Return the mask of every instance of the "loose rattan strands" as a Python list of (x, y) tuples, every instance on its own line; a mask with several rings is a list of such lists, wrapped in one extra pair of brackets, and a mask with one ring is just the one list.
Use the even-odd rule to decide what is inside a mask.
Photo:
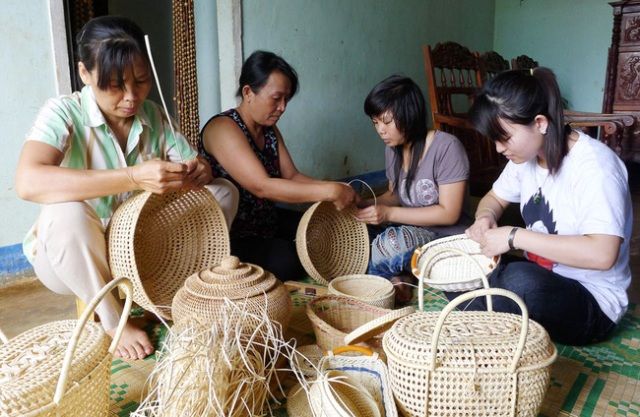
[(205, 268), (219, 263), (230, 251), (227, 226), (222, 211), (209, 191), (204, 189), (158, 195), (148, 192), (138, 193), (124, 202), (115, 212), (108, 229), (109, 264), (114, 277), (126, 276), (131, 277), (134, 287), (134, 301), (142, 307), (155, 313), (166, 319), (171, 319), (171, 305), (174, 295), (183, 284), (187, 277)]
[(368, 262), (370, 248), (366, 224), (357, 221), (349, 210), (338, 211), (331, 202), (319, 202), (314, 204), (304, 213), (298, 226), (296, 237), (296, 249), (301, 262), (309, 276), (320, 283), (326, 285), (335, 277), (353, 274), (363, 274), (366, 270)]

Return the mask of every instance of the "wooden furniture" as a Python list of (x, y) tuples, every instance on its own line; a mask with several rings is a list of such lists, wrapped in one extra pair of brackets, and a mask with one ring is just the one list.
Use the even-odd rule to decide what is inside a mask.
[(483, 83), (492, 78), (499, 73), (510, 69), (509, 62), (505, 59), (498, 53), (494, 51), (489, 51), (479, 55), (482, 70), (481, 72), (483, 76)]
[(494, 143), (474, 130), (468, 119), (467, 114), (469, 108), (484, 81), (482, 63), (477, 53), (473, 53), (467, 48), (454, 42), (437, 43), (433, 49), (429, 44), (423, 47), (425, 69), (428, 86), (433, 128), (453, 134), (459, 139), (465, 148), (470, 162), (470, 194), (477, 196), (482, 196), (489, 190), (507, 160), (496, 152)]
[(631, 116), (635, 116), (635, 123), (625, 129), (619, 144), (618, 149), (614, 148), (623, 159), (640, 161), (640, 127), (637, 121), (638, 112), (640, 112), (640, 0), (626, 0), (609, 3), (613, 8), (614, 19), (613, 24), (611, 46), (609, 50), (603, 105), (603, 113), (625, 113)]
[(538, 61), (536, 61), (530, 57), (526, 55), (521, 55), (511, 60), (511, 68), (515, 70), (515, 69), (522, 70), (528, 70), (533, 69), (539, 66)]

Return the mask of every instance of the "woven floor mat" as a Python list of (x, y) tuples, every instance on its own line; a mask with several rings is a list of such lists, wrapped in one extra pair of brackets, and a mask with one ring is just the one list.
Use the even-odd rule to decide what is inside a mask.
[[(551, 381), (539, 417), (601, 417), (640, 416), (640, 305), (631, 305), (614, 335), (606, 342), (583, 347), (557, 345), (559, 354), (557, 362), (552, 366)], [(141, 361), (114, 360), (112, 365), (111, 404), (110, 417), (127, 417), (139, 404), (144, 384), (155, 362), (155, 355)], [(293, 295), (293, 315), (287, 336), (295, 338), (300, 346), (313, 342), (313, 333), (305, 312), (306, 303), (312, 298), (302, 295)], [(425, 293), (425, 309), (429, 311), (440, 311), (448, 302), (441, 292), (431, 290)], [(158, 347), (166, 333), (159, 324), (145, 329)], [(287, 415), (284, 405), (274, 405), (273, 416), (282, 417)]]

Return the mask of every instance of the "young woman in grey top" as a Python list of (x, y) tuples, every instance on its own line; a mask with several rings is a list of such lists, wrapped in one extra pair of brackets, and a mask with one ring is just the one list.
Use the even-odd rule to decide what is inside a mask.
[(415, 248), (439, 237), (460, 233), (471, 223), (470, 217), (464, 213), (465, 200), (469, 170), (469, 163), (463, 147), (457, 138), (447, 133), (439, 131), (427, 131), (425, 101), (419, 88), (410, 78), (394, 75), (387, 78), (374, 87), (365, 100), (364, 111), (371, 119), (378, 134), (386, 145), (385, 154), (386, 173), (389, 183), (388, 190), (374, 202), (369, 199), (356, 215), (359, 220), (371, 225), (382, 226), (370, 228), (374, 232), (369, 273), (389, 278), (396, 286), (396, 301), (402, 303), (410, 300), (412, 294), (410, 286), (404, 284), (412, 281), (409, 265), (411, 256)]

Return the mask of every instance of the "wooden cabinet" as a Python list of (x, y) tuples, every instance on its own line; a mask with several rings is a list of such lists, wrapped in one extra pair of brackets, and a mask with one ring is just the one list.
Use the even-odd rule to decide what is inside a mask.
[(613, 16), (614, 20), (612, 34), (612, 42), (609, 50), (603, 107), (603, 113), (634, 113), (636, 121), (633, 126), (627, 127), (622, 143), (622, 150), (621, 155), (622, 159), (640, 161), (640, 125), (637, 121), (640, 110), (640, 0), (627, 0), (608, 3), (613, 7)]

